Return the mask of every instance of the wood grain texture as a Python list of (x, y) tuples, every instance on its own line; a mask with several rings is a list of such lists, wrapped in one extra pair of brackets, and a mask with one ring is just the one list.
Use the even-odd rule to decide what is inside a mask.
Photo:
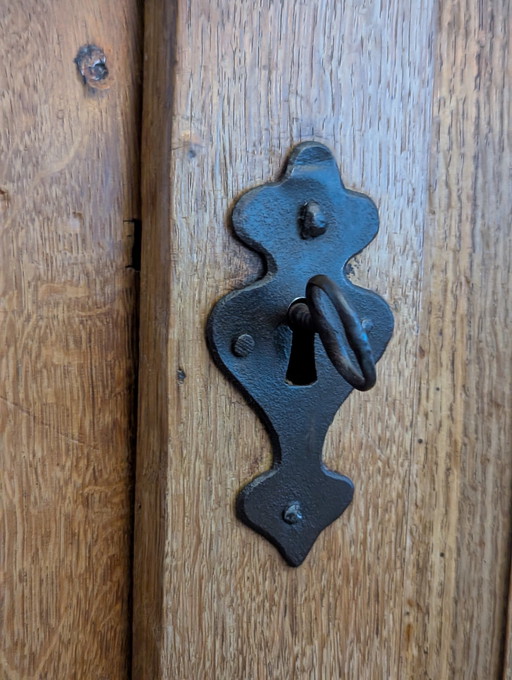
[(501, 678), (510, 562), (512, 455), (512, 343), (510, 338), (512, 271), (511, 222), (511, 92), (512, 58), (510, 40), (512, 13), (508, 0), (478, 2), (440, 2), (439, 33), (437, 40), (434, 115), (428, 212), (423, 252), (424, 269), (418, 364), (418, 407), (415, 422), (415, 445), (412, 451), (407, 526), (406, 577), (404, 595), (404, 656), (401, 674), (407, 678)]
[[(134, 218), (139, 217), (139, 116), (141, 19), (136, 1), (124, 0), (111, 5), (93, 0), (41, 2), (1, 2), (0, 116), (0, 416), (2, 480), (0, 502), (1, 637), (0, 676), (7, 680), (64, 678), (118, 680), (129, 676), (129, 612), (131, 529), (130, 501), (135, 352), (135, 317), (137, 274), (131, 267)], [(80, 46), (93, 42), (104, 50), (110, 75), (95, 88), (84, 85), (73, 62)]]
[[(185, 1), (171, 7), (154, 0), (146, 6), (145, 155), (143, 164), (145, 233), (142, 299), (149, 302), (143, 321), (136, 521), (134, 674), (135, 678), (235, 678), (239, 679), (326, 678), (472, 679), (510, 677), (505, 654), (505, 626), (510, 563), (511, 451), (511, 358), (509, 293), (512, 281), (510, 231), (510, 6), (507, 0), (454, 3), (442, 0), (358, 3), (239, 2), (228, 8), (225, 2)], [(270, 464), (270, 447), (264, 429), (238, 393), (212, 365), (204, 340), (205, 319), (215, 299), (261, 274), (260, 262), (232, 238), (226, 217), (239, 192), (276, 176), (291, 145), (307, 138), (322, 141), (334, 149), (347, 185), (371, 195), (379, 207), (382, 229), (375, 242), (354, 262), (354, 280), (379, 292), (394, 305), (396, 334), (379, 367), (379, 383), (369, 394), (353, 394), (338, 414), (326, 443), (325, 462), (354, 479), (357, 492), (350, 510), (321, 536), (304, 565), (296, 571), (285, 566), (272, 546), (236, 521), (232, 507), (239, 488)]]
[[(386, 1), (371, 3), (270, 1), (229, 3), (199, 0), (171, 4), (152, 0), (146, 6), (143, 196), (144, 229), (142, 299), (148, 306), (142, 317), (140, 430), (137, 463), (134, 657), (134, 678), (240, 678), (398, 678), (401, 658), (403, 593), (408, 571), (406, 560), (407, 507), (416, 419), (423, 232), (428, 208), (428, 183), (434, 68), (432, 60), (436, 9), (433, 0)], [(382, 225), (378, 238), (354, 263), (356, 281), (378, 291), (392, 303), (398, 322), (394, 339), (380, 365), (380, 382), (371, 393), (350, 396), (333, 425), (325, 450), (326, 463), (354, 479), (357, 494), (349, 511), (322, 535), (304, 565), (296, 571), (285, 566), (273, 547), (235, 520), (233, 505), (238, 489), (270, 464), (270, 445), (261, 423), (211, 362), (204, 340), (205, 319), (213, 303), (228, 290), (260, 275), (260, 261), (232, 238), (226, 217), (236, 197), (247, 188), (276, 177), (292, 144), (309, 139), (321, 140), (334, 150), (347, 185), (370, 195), (379, 205)]]

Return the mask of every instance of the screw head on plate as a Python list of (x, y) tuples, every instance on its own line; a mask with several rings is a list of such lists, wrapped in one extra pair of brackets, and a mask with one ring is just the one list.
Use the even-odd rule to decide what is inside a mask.
[(300, 505), (298, 502), (292, 502), (283, 512), (283, 520), (289, 524), (295, 524), (304, 518), (303, 517)]
[(301, 237), (304, 239), (310, 239), (322, 235), (327, 230), (327, 221), (319, 205), (316, 201), (308, 201), (302, 208), (299, 219), (301, 227)]
[(255, 346), (255, 342), (253, 338), (250, 334), (242, 334), (233, 341), (232, 350), (234, 354), (238, 357), (243, 358), (247, 356), (253, 351)]

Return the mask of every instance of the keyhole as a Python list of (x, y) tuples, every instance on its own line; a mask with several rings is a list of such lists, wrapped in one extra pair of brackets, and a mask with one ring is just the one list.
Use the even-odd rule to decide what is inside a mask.
[(315, 333), (311, 330), (300, 328), (295, 328), (292, 333), (292, 343), (290, 357), (286, 375), (286, 380), (290, 385), (301, 386), (310, 385), (316, 382), (317, 378), (315, 359)]

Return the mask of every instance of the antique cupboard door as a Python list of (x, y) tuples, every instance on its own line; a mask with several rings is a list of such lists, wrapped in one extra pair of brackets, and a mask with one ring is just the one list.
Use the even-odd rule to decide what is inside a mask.
[[(138, 679), (402, 679), (500, 678), (507, 672), (505, 650), (510, 551), (511, 463), (509, 298), (510, 292), (510, 5), (507, 0), (376, 0), (372, 1), (224, 0), (148, 0), (145, 12), (145, 70), (143, 124), (143, 226), (139, 432), (135, 516), (134, 677)], [(260, 421), (211, 361), (205, 342), (205, 321), (212, 304), (229, 290), (261, 276), (261, 261), (233, 238), (227, 217), (235, 199), (246, 189), (276, 177), (292, 144), (315, 139), (332, 148), (347, 186), (371, 195), (379, 207), (381, 228), (377, 238), (354, 262), (353, 281), (376, 290), (393, 304), (396, 332), (379, 366), (378, 386), (367, 394), (353, 393), (336, 417), (324, 449), (327, 465), (353, 478), (357, 492), (348, 511), (322, 534), (305, 563), (298, 570), (287, 567), (271, 545), (236, 520), (233, 507), (238, 489), (270, 465), (270, 443)]]
[[(135, 0), (106, 3), (95, 0), (0, 0), (0, 666), (1, 680), (119, 680), (128, 677), (130, 664), (131, 501), (136, 350), (137, 273), (132, 266), (134, 219), (139, 218), (139, 165), (141, 14)], [(104, 52), (107, 70), (98, 64), (88, 84), (83, 81), (74, 62), (80, 47), (93, 43)]]

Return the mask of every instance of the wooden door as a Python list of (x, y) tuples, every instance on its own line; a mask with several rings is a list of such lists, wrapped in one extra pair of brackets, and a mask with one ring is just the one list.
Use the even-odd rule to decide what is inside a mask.
[[(511, 282), (511, 10), (509, 0), (234, 0), (146, 0), (144, 11), (138, 2), (4, 0), (0, 8), (0, 466), (0, 678), (8, 680), (164, 680), (512, 679), (510, 584), (512, 481), (510, 294)], [(300, 569), (288, 568), (272, 546), (236, 520), (233, 503), (240, 488), (271, 465), (270, 443), (261, 422), (212, 362), (205, 343), (205, 320), (216, 299), (262, 275), (262, 262), (233, 237), (228, 214), (242, 191), (277, 177), (293, 144), (317, 139), (333, 150), (347, 186), (372, 196), (379, 208), (381, 227), (377, 239), (352, 262), (354, 282), (377, 291), (393, 306), (396, 328), (372, 392), (352, 394), (335, 418), (324, 449), (325, 463), (353, 478), (357, 492), (348, 511), (323, 533)], [(136, 391), (139, 397), (136, 495), (133, 488)], [(140, 297), (136, 239), (141, 216), (143, 247)]]
[[(132, 514), (138, 275), (133, 258), (134, 228), (139, 218), (139, 152), (142, 18), (136, 0), (103, 3), (96, 0), (0, 1), (0, 564), (0, 679), (5, 680), (117, 680), (128, 677), (130, 667)], [(84, 48), (96, 45), (96, 55)]]
[[(145, 12), (143, 143), (143, 252), (135, 552), (134, 677), (140, 679), (432, 679), (512, 677), (505, 646), (510, 564), (511, 453), (510, 230), (511, 11), (508, 0), (273, 1), (148, 0)], [(214, 302), (231, 289), (262, 276), (261, 262), (232, 236), (227, 215), (242, 191), (276, 177), (291, 146), (302, 140), (317, 140), (332, 148), (347, 186), (371, 195), (379, 207), (381, 227), (378, 237), (353, 263), (353, 281), (378, 291), (392, 304), (396, 321), (395, 335), (379, 366), (379, 384), (370, 393), (350, 395), (331, 428), (323, 455), (328, 466), (352, 477), (357, 491), (350, 509), (321, 535), (305, 563), (298, 570), (287, 567), (272, 546), (236, 520), (233, 503), (240, 488), (271, 464), (269, 440), (260, 421), (212, 362), (205, 343), (205, 321)]]

